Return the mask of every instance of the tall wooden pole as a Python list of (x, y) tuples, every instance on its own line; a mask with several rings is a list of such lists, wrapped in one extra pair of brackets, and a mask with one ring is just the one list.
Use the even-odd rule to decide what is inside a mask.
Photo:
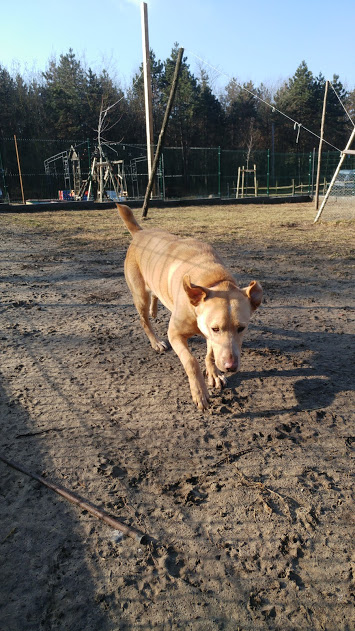
[(170, 114), (173, 104), (178, 83), (179, 73), (181, 65), (184, 49), (180, 47), (178, 54), (173, 78), (168, 101), (162, 125), (158, 140), (157, 147), (151, 174), (149, 180), (145, 195), (145, 197), (142, 212), (142, 217), (146, 217), (148, 210), (148, 205), (159, 161)]
[(319, 204), (319, 191), (320, 177), (321, 157), (323, 141), (324, 133), (324, 128), (326, 109), (327, 98), (329, 83), (328, 79), (325, 85), (325, 89), (322, 115), (321, 124), (320, 139), (318, 152), (318, 156), (317, 173), (316, 180), (315, 203), (315, 209), (318, 210)]
[(22, 176), (20, 162), (16, 135), (14, 135), (14, 140), (16, 152), (18, 167), (20, 183), (22, 195), (22, 199), (24, 205), (25, 203), (24, 192), (23, 187)]
[(150, 178), (151, 174), (154, 156), (153, 131), (152, 91), (149, 43), (148, 22), (148, 14), (147, 3), (142, 2), (141, 7), (142, 46), (143, 52), (144, 91), (145, 107), (146, 123), (147, 152), (148, 170), (148, 178)]

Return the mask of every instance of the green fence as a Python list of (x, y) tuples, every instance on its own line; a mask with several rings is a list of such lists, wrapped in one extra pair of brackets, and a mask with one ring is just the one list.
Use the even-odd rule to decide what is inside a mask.
[[(318, 152), (304, 153), (277, 153), (270, 150), (254, 151), (249, 154), (244, 150), (225, 150), (218, 148), (167, 148), (163, 149), (156, 180), (155, 195), (160, 198), (167, 199), (222, 197), (231, 198), (236, 196), (238, 180), (238, 170), (244, 168), (250, 170), (256, 169), (257, 191), (254, 185), (254, 173), (245, 173), (243, 196), (260, 196), (313, 194)], [(86, 179), (90, 171), (90, 164), (95, 151), (95, 145), (89, 140), (78, 141), (64, 140), (32, 140), (17, 138), (17, 145), (25, 199), (58, 199), (58, 191), (73, 189), (73, 166), (70, 161), (71, 147), (80, 158), (80, 178)], [(145, 146), (116, 143), (111, 143), (104, 148), (108, 160), (123, 160), (129, 199), (143, 199), (147, 183), (147, 159)], [(14, 138), (0, 140), (0, 186), (3, 198), (7, 195), (11, 202), (21, 201), (22, 197), (17, 156)], [(339, 152), (324, 152), (322, 156), (321, 187), (329, 183), (339, 160)], [(355, 169), (355, 156), (347, 156), (343, 169)]]

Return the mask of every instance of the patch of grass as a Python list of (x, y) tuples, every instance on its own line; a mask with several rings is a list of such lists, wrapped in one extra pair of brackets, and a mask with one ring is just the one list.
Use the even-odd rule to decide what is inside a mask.
[[(295, 247), (311, 254), (313, 250), (326, 251), (329, 256), (336, 257), (340, 251), (343, 257), (351, 257), (351, 245), (354, 241), (355, 221), (341, 221), (313, 223), (315, 214), (313, 203), (296, 204), (216, 206), (200, 206), (158, 209), (150, 207), (147, 220), (142, 219), (140, 209), (133, 212), (143, 228), (161, 228), (182, 236), (193, 236), (212, 243), (250, 243), (251, 248), (276, 246), (281, 250), (283, 246), (287, 249)], [(58, 211), (2, 215), (1, 220), (10, 230), (12, 226), (25, 232), (42, 232), (57, 237), (62, 246), (75, 244), (79, 249), (90, 247), (90, 244), (108, 249), (127, 246), (130, 240), (130, 236), (116, 210), (78, 211)]]

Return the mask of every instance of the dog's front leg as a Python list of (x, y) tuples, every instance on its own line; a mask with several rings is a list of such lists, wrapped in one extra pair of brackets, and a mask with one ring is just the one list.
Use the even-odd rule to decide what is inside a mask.
[(207, 352), (205, 360), (206, 368), (206, 374), (209, 386), (219, 389), (223, 388), (227, 384), (227, 380), (223, 373), (218, 369), (215, 363), (214, 355), (212, 346), (211, 342), (207, 339)]
[(189, 350), (187, 342), (188, 336), (185, 336), (180, 333), (172, 321), (170, 321), (168, 332), (169, 341), (173, 349), (178, 356), (182, 364), (189, 379), (191, 394), (194, 402), (200, 410), (204, 410), (208, 408), (209, 397), (207, 387), (198, 362), (193, 356)]

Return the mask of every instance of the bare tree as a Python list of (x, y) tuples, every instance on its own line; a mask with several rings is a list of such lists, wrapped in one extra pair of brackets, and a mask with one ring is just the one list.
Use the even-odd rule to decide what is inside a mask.
[(111, 123), (108, 117), (109, 113), (122, 101), (124, 97), (122, 97), (111, 105), (104, 107), (104, 103), (103, 98), (101, 104), (97, 132), (97, 137), (99, 157), (99, 201), (103, 202), (103, 195), (104, 185), (103, 181), (104, 165), (103, 165), (105, 156), (103, 149), (103, 145), (107, 145), (108, 141), (104, 139), (104, 135), (120, 122), (122, 118), (122, 114), (114, 123)]

